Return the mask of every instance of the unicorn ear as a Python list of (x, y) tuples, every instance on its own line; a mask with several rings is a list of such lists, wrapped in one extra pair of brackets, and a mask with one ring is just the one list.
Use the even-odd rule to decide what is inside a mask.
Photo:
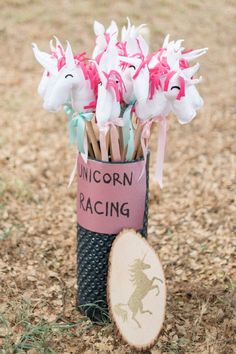
[(95, 35), (97, 36), (101, 35), (105, 33), (105, 29), (104, 25), (95, 20), (94, 23), (94, 27), (93, 25)]
[(106, 32), (112, 35), (114, 34), (118, 34), (118, 27), (115, 21), (112, 20), (110, 25), (107, 29)]
[(44, 52), (40, 51), (35, 43), (32, 43), (32, 46), (33, 52), (37, 61), (49, 72), (53, 74), (55, 74), (57, 73), (57, 69), (55, 65), (54, 61), (49, 54)]
[(187, 60), (190, 61), (195, 59), (207, 53), (208, 49), (209, 48), (201, 48), (203, 49), (199, 49), (195, 50), (182, 54), (182, 57)]
[(182, 39), (178, 40), (177, 40), (174, 45), (174, 49), (177, 51), (179, 51), (181, 48), (181, 44), (185, 41)]
[(199, 69), (200, 65), (201, 64), (197, 63), (193, 66), (182, 70), (183, 75), (188, 79), (190, 79)]
[(167, 34), (163, 42), (162, 48), (163, 46), (163, 48), (167, 48), (168, 43), (169, 43), (170, 36), (171, 35)]
[(75, 67), (75, 63), (73, 54), (71, 46), (69, 42), (67, 40), (67, 47), (65, 52), (65, 56), (66, 66), (71, 69), (73, 69)]

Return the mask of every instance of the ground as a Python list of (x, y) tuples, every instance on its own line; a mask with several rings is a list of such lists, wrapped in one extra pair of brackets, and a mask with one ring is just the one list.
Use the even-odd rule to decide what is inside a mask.
[[(165, 34), (170, 33), (173, 39), (184, 38), (186, 47), (194, 48), (209, 47), (209, 53), (201, 59), (201, 73), (205, 78), (199, 89), (206, 104), (191, 125), (180, 126), (172, 116), (169, 120), (168, 141), (165, 166), (163, 191), (158, 188), (154, 180), (154, 154), (152, 153), (149, 228), (149, 241), (158, 253), (164, 268), (168, 292), (165, 323), (157, 343), (149, 353), (157, 354), (161, 353), (228, 354), (236, 352), (235, 328), (236, 322), (234, 315), (236, 305), (235, 284), (235, 230), (234, 226), (235, 168), (235, 139), (232, 132), (235, 127), (235, 97), (236, 89), (235, 0), (200, 1), (196, 0), (121, 1), (117, 2), (89, 0), (85, 1), (60, 0), (56, 1), (2, 0), (0, 4), (0, 52), (1, 56), (0, 77), (1, 110), (0, 125), (0, 287), (0, 343), (1, 353), (135, 353), (116, 336), (112, 325), (103, 326), (93, 325), (75, 310), (75, 266), (76, 184), (67, 190), (68, 177), (74, 163), (75, 151), (67, 145), (66, 118), (63, 113), (51, 114), (44, 111), (36, 90), (42, 70), (34, 60), (31, 49), (31, 42), (36, 42), (42, 49), (47, 50), (47, 44), (52, 35), (57, 34), (63, 42), (68, 38), (78, 51), (91, 51), (94, 41), (92, 26), (94, 18), (108, 24), (111, 18), (123, 25), (128, 14), (135, 24), (147, 23), (151, 31), (152, 49), (160, 47)], [(156, 143), (154, 134), (151, 145), (154, 153)]]

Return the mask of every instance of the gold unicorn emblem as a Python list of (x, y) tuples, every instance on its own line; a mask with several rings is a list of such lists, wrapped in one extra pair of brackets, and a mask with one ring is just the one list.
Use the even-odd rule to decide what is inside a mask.
[(153, 289), (157, 289), (156, 297), (160, 292), (159, 286), (153, 282), (157, 280), (163, 283), (161, 279), (154, 276), (151, 280), (150, 280), (144, 272), (145, 269), (149, 269), (150, 265), (144, 262), (144, 256), (142, 260), (140, 259), (136, 259), (133, 264), (130, 268), (131, 277), (130, 281), (134, 284), (135, 288), (133, 292), (129, 298), (126, 304), (119, 303), (114, 306), (114, 310), (117, 315), (122, 317), (123, 321), (127, 321), (128, 316), (127, 312), (124, 308), (124, 306), (128, 306), (129, 309), (132, 313), (132, 318), (137, 324), (141, 328), (140, 324), (136, 318), (138, 311), (142, 314), (148, 313), (149, 314), (153, 314), (149, 309), (144, 310), (142, 301), (147, 294)]

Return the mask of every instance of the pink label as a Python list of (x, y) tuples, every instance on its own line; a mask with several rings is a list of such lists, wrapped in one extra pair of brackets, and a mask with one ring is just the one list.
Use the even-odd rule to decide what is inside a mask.
[(118, 233), (125, 228), (133, 228), (138, 230), (143, 227), (146, 193), (146, 169), (141, 178), (140, 177), (143, 169), (144, 161), (140, 161), (127, 163), (107, 163), (88, 159), (87, 165), (79, 154), (78, 157), (78, 169), (77, 173), (78, 177), (77, 204), (77, 220), (79, 225), (91, 231), (101, 233), (114, 234)]

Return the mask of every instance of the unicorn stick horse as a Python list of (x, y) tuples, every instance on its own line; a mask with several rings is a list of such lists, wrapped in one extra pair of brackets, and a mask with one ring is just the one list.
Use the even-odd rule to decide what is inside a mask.
[(98, 94), (96, 110), (96, 116), (97, 124), (99, 129), (102, 158), (104, 161), (108, 161), (108, 152), (106, 136), (110, 130), (111, 140), (110, 148), (111, 146), (112, 159), (115, 161), (121, 161), (121, 153), (119, 143), (119, 134), (117, 131), (116, 126), (121, 127), (124, 125), (123, 119), (120, 118), (121, 106), (120, 106), (125, 88), (122, 78), (118, 70), (118, 59), (117, 48), (111, 44), (108, 49), (103, 55), (100, 61), (99, 65), (95, 62), (96, 67), (101, 81), (98, 87)]
[(126, 160), (131, 160), (138, 143), (137, 134), (136, 135), (136, 140), (134, 143), (132, 118), (131, 113), (133, 109), (133, 106), (136, 100), (147, 100), (149, 89), (149, 71), (145, 59), (149, 51), (149, 47), (140, 32), (144, 25), (142, 25), (137, 28), (135, 26), (131, 26), (129, 19), (127, 28), (123, 27), (122, 34), (122, 42), (125, 56), (119, 55), (122, 76), (126, 89), (123, 95), (123, 99), (127, 106), (123, 116), (124, 117), (125, 125), (123, 130), (124, 140), (124, 144), (126, 152)]
[[(95, 98), (95, 94), (98, 78), (94, 66), (91, 62), (87, 68), (82, 54), (74, 57), (69, 42), (67, 42), (67, 46), (64, 57), (60, 58), (56, 67), (51, 65), (50, 69), (54, 76), (54, 80), (47, 91), (44, 97), (44, 108), (49, 111), (56, 112), (60, 110), (62, 106), (68, 102), (71, 102), (72, 108), (77, 113), (71, 118), (69, 123), (70, 127), (70, 134), (72, 142), (76, 140), (76, 128), (77, 130), (77, 142), (78, 148), (81, 153), (85, 153), (86, 158), (88, 153), (88, 148), (86, 136), (86, 131), (85, 127), (87, 127), (88, 136), (91, 141), (96, 158), (100, 159), (100, 151), (93, 130), (91, 121), (93, 117), (93, 111), (96, 105)], [(43, 66), (47, 67), (47, 62), (41, 60)]]

